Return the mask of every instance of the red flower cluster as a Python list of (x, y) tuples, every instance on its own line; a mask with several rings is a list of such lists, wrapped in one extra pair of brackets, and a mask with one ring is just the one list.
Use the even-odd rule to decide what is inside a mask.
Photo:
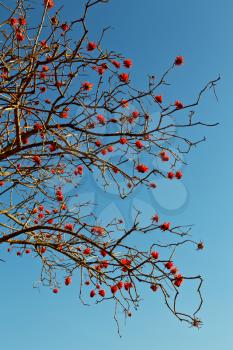
[(83, 85), (82, 86), (84, 90), (88, 91), (92, 90), (94, 84), (93, 84), (89, 82), (85, 82), (81, 84)]
[(55, 6), (54, 1), (55, 0), (44, 0), (44, 6), (48, 8), (46, 9), (51, 9)]
[(77, 175), (75, 176), (79, 175), (83, 175), (83, 167), (84, 166), (80, 165), (78, 166), (77, 167), (75, 171), (74, 170), (74, 175)]
[(99, 226), (96, 226), (92, 228), (91, 231), (93, 233), (97, 233), (99, 235), (103, 235), (105, 233), (105, 229), (104, 228)]
[(160, 156), (162, 161), (169, 161), (170, 157), (168, 155), (165, 151), (161, 151), (163, 152), (160, 152)]
[(100, 114), (98, 115), (97, 116), (97, 120), (98, 120), (100, 124), (105, 125), (106, 124), (106, 120), (104, 116)]
[(56, 199), (61, 202), (64, 200), (63, 194), (61, 189), (58, 189), (56, 192)]
[(142, 164), (138, 164), (136, 167), (136, 170), (140, 173), (144, 173), (148, 171), (149, 169), (146, 165)]
[(67, 230), (72, 232), (74, 229), (74, 225), (70, 223), (66, 223), (68, 224), (65, 224), (64, 228)]
[(170, 222), (164, 222), (161, 226), (161, 230), (164, 231), (166, 231), (170, 229)]

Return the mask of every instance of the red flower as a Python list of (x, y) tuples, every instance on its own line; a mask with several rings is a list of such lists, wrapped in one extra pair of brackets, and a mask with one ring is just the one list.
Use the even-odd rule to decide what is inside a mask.
[(96, 292), (93, 290), (91, 290), (90, 295), (91, 299), (92, 298), (96, 295)]
[(159, 288), (158, 285), (154, 284), (153, 283), (150, 287), (153, 292), (156, 292), (158, 289)]
[(177, 109), (181, 109), (185, 107), (184, 106), (182, 102), (178, 100), (176, 100), (175, 103), (175, 105)]
[(171, 229), (170, 228), (170, 222), (164, 222), (161, 226), (161, 230), (164, 231)]
[(107, 153), (107, 149), (103, 149), (102, 151), (101, 149), (101, 154), (104, 155), (108, 154)]
[(41, 163), (41, 159), (40, 156), (36, 155), (33, 157), (34, 162), (38, 165), (42, 164)]
[(162, 161), (169, 161), (170, 157), (168, 155), (165, 151), (161, 151), (163, 152), (160, 152), (160, 154)]
[(71, 284), (72, 282), (72, 280), (70, 276), (69, 276), (65, 278), (65, 285), (67, 286)]
[(127, 68), (131, 68), (133, 64), (132, 61), (133, 60), (127, 59), (123, 61), (125, 67)]
[(133, 286), (131, 282), (125, 282), (124, 285), (125, 290), (127, 291), (131, 290), (129, 289), (133, 287)]
[(107, 254), (106, 250), (102, 249), (100, 253), (104, 258)]
[(126, 138), (120, 138), (119, 142), (123, 145), (128, 143), (126, 142), (128, 142)]
[(137, 119), (140, 114), (137, 110), (136, 110), (132, 112), (132, 117), (136, 119), (136, 117)]
[(21, 31), (17, 31), (16, 33), (16, 37), (17, 41), (24, 41), (25, 40), (25, 36), (24, 35)]
[(174, 178), (175, 174), (172, 172), (168, 172), (167, 176), (169, 180), (170, 178), (171, 180)]
[(158, 186), (154, 183), (150, 183), (150, 185), (149, 186), (154, 189), (155, 188)]
[(122, 99), (121, 102), (121, 106), (124, 108), (128, 108), (129, 105), (128, 100)]
[(105, 290), (101, 289), (99, 290), (99, 294), (101, 297), (105, 297), (106, 293)]
[(183, 276), (180, 274), (178, 274), (175, 278), (174, 285), (178, 287), (180, 287), (184, 280)]
[(56, 150), (56, 145), (57, 144), (53, 143), (49, 146), (50, 151), (53, 152)]
[(93, 84), (89, 82), (85, 82), (81, 84), (83, 85), (82, 86), (84, 90), (88, 91), (92, 90), (94, 84)]
[(30, 254), (31, 250), (30, 249), (26, 249), (25, 252), (26, 254)]
[(178, 268), (174, 267), (169, 271), (174, 275), (177, 273), (177, 269)]
[(61, 119), (62, 118), (66, 118), (65, 119), (69, 117), (67, 116), (69, 116), (67, 112), (63, 111), (62, 112), (61, 111), (59, 115)]
[(43, 254), (46, 252), (47, 248), (45, 247), (41, 247), (40, 251), (42, 255)]
[(111, 290), (112, 294), (115, 294), (116, 293), (118, 289), (117, 285), (113, 285), (112, 287), (111, 285)]
[(109, 152), (113, 152), (114, 151), (114, 147), (111, 145), (110, 146), (109, 145), (107, 149)]
[(182, 56), (177, 56), (175, 60), (175, 65), (177, 65), (178, 66), (183, 64), (184, 62), (184, 57)]
[(157, 101), (155, 102), (162, 103), (163, 100), (161, 95), (158, 95), (153, 98)]
[(159, 217), (158, 214), (156, 214), (152, 217), (152, 221), (158, 222), (159, 221)]
[(42, 40), (40, 43), (43, 48), (48, 48), (47, 41), (46, 40)]
[(67, 224), (66, 223), (64, 227), (66, 230), (73, 231), (74, 227), (73, 224), (69, 223), (68, 223)]
[(114, 60), (113, 59), (112, 63), (118, 70), (121, 66), (122, 65), (118, 62)]
[(136, 170), (141, 173), (144, 173), (148, 171), (150, 169), (148, 167), (143, 164), (139, 164), (136, 166)]
[(122, 269), (123, 272), (127, 272), (131, 267), (131, 261), (127, 259), (125, 259), (125, 258), (121, 260), (121, 263), (124, 267)]
[(91, 51), (95, 50), (97, 46), (95, 42), (89, 42), (87, 46), (87, 50), (90, 51)]
[(157, 259), (159, 258), (159, 253), (156, 251), (155, 251), (151, 252), (151, 254), (152, 258)]
[(92, 228), (91, 231), (93, 233), (97, 233), (99, 235), (103, 235), (105, 233), (105, 229), (103, 227), (99, 226), (96, 226)]
[(22, 17), (18, 17), (20, 18), (18, 20), (20, 25), (26, 25), (27, 23), (26, 19)]
[(90, 248), (86, 248), (83, 252), (84, 255), (88, 255), (91, 254), (91, 249)]
[(108, 261), (104, 260), (103, 262), (102, 260), (101, 267), (102, 268), (108, 268)]
[(97, 116), (97, 120), (98, 120), (100, 124), (105, 125), (106, 124), (106, 120), (104, 116), (100, 114), (98, 115)]
[[(42, 205), (39, 206), (39, 211), (43, 211), (44, 210), (44, 206)], [(33, 211), (35, 213), (38, 211)], [(35, 209), (36, 209), (36, 208), (35, 207)]]
[(124, 285), (122, 281), (119, 281), (117, 284), (118, 289), (122, 289)]
[(140, 149), (144, 148), (143, 147), (143, 143), (141, 141), (137, 140), (135, 143), (136, 147)]
[(58, 288), (54, 288), (53, 291), (54, 294), (56, 294), (60, 291), (59, 290)]
[(103, 75), (105, 71), (106, 70), (102, 67), (98, 67), (98, 71), (99, 75)]
[(128, 83), (129, 79), (129, 75), (126, 73), (121, 73), (119, 76), (120, 81), (126, 83)]
[(47, 6), (47, 9), (52, 9), (54, 6), (54, 0), (44, 0), (44, 4), (46, 8)]
[(10, 19), (10, 23), (12, 26), (16, 26), (18, 24), (18, 20), (16, 18), (12, 18)]
[(173, 262), (169, 261), (168, 262), (164, 264), (165, 268), (169, 270), (174, 266)]
[(69, 26), (67, 23), (63, 23), (61, 26), (61, 29), (64, 31), (68, 31), (70, 27)]
[(100, 147), (102, 144), (103, 143), (99, 140), (95, 140), (97, 141), (95, 143), (97, 147)]
[(181, 179), (183, 175), (181, 171), (177, 171), (175, 175), (175, 176), (177, 179)]

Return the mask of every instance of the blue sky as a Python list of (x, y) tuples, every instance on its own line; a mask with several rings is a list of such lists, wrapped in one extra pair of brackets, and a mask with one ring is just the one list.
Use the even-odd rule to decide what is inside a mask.
[[(232, 223), (231, 224), (233, 191), (232, 178), (233, 123), (232, 108), (232, 69), (233, 55), (232, 40), (233, 24), (232, 20), (233, 4), (232, 0), (198, 0), (194, 1), (148, 0), (112, 0), (109, 4), (101, 6), (93, 12), (89, 22), (93, 38), (97, 37), (97, 29), (109, 25), (113, 26), (105, 38), (106, 47), (111, 47), (134, 60), (133, 74), (136, 82), (139, 86), (144, 84), (144, 76), (148, 73), (158, 75), (165, 70), (177, 55), (182, 54), (185, 58), (185, 65), (170, 77), (173, 84), (172, 92), (183, 101), (190, 101), (204, 84), (220, 74), (222, 79), (217, 88), (218, 103), (210, 92), (203, 100), (198, 112), (202, 119), (221, 123), (217, 128), (192, 130), (195, 137), (207, 135), (207, 142), (202, 144), (185, 159), (190, 164), (186, 169), (182, 169), (185, 175), (182, 183), (181, 190), (185, 197), (180, 206), (179, 197), (175, 199), (169, 191), (165, 192), (164, 202), (159, 198), (149, 202), (146, 191), (138, 194), (138, 198), (157, 210), (165, 217), (180, 223), (194, 223), (193, 236), (196, 240), (204, 239), (207, 248), (202, 252), (185, 251), (185, 255), (180, 257), (182, 264), (186, 264), (195, 272), (201, 272), (205, 279), (203, 294), (205, 302), (201, 315), (204, 325), (199, 331), (180, 323), (168, 312), (160, 297), (147, 292), (140, 308), (127, 323), (126, 327), (122, 325), (122, 338), (118, 337), (113, 318), (113, 305), (108, 304), (95, 306), (91, 308), (80, 305), (75, 285), (56, 296), (47, 288), (39, 289), (31, 288), (39, 273), (38, 267), (29, 256), (22, 259), (6, 256), (6, 263), (0, 263), (1, 283), (1, 319), (0, 342), (1, 348), (5, 350), (21, 349), (28, 350), (54, 349), (58, 350), (97, 349), (104, 349), (109, 347), (113, 350), (121, 348), (138, 350), (156, 348), (166, 350), (172, 347), (179, 350), (210, 349), (230, 349), (232, 345), (231, 325), (233, 308), (232, 297), (233, 282), (232, 277), (232, 261), (231, 254), (233, 242)], [(73, 18), (78, 6), (76, 0), (71, 0), (65, 3), (66, 18)], [(190, 306), (192, 296), (185, 302)]]

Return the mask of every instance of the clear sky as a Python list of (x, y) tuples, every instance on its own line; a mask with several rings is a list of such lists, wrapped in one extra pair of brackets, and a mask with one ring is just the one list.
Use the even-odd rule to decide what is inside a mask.
[[(213, 122), (220, 121), (220, 126), (211, 129), (193, 130), (194, 137), (207, 135), (207, 142), (202, 144), (185, 159), (190, 165), (182, 170), (185, 176), (179, 189), (173, 188), (166, 190), (162, 196), (159, 192), (152, 200), (145, 191), (137, 194), (131, 201), (147, 202), (148, 208), (157, 211), (170, 220), (181, 223), (194, 223), (193, 236), (196, 240), (204, 240), (207, 248), (202, 252), (186, 250), (180, 260), (196, 273), (201, 272), (205, 279), (203, 294), (205, 303), (200, 315), (205, 325), (199, 330), (190, 328), (173, 317), (162, 303), (162, 298), (151, 293), (146, 293), (139, 309), (121, 330), (123, 337), (119, 339), (113, 318), (113, 305), (108, 304), (95, 306), (91, 308), (80, 305), (77, 295), (78, 291), (74, 284), (57, 295), (53, 295), (49, 289), (43, 288), (39, 290), (31, 287), (39, 276), (38, 267), (31, 257), (20, 258), (3, 255), (7, 263), (0, 263), (1, 286), (0, 291), (1, 308), (0, 349), (9, 350), (21, 349), (26, 350), (78, 350), (123, 349), (146, 350), (157, 348), (163, 350), (173, 349), (230, 350), (233, 344), (232, 325), (233, 306), (232, 297), (233, 284), (232, 273), (232, 248), (233, 244), (232, 217), (233, 185), (232, 181), (233, 119), (232, 111), (233, 55), (232, 37), (233, 29), (233, 0), (178, 0), (174, 1), (168, 0), (113, 0), (108, 4), (102, 5), (92, 13), (90, 24), (91, 31), (95, 40), (100, 27), (111, 25), (112, 29), (106, 35), (105, 44), (133, 59), (134, 63), (133, 73), (139, 86), (144, 84), (144, 77), (147, 73), (156, 75), (164, 71), (178, 54), (185, 56), (185, 65), (170, 78), (174, 85), (173, 92), (183, 101), (190, 101), (206, 83), (220, 74), (222, 79), (217, 88), (218, 103), (211, 93), (206, 95), (199, 109), (201, 119)], [(76, 0), (56, 1), (65, 5), (66, 18), (74, 18), (80, 2)], [(117, 205), (117, 198), (108, 196), (100, 203), (106, 205)], [(192, 299), (192, 294), (186, 304), (189, 309)], [(40, 5), (42, 0), (34, 2)], [(130, 216), (130, 208), (126, 213)]]

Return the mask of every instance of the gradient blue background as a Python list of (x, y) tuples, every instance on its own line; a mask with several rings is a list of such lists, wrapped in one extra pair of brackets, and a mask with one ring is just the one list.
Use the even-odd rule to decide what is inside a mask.
[[(75, 286), (65, 289), (58, 295), (53, 295), (49, 289), (33, 289), (32, 284), (38, 276), (38, 265), (29, 257), (21, 258), (5, 256), (6, 263), (0, 263), (1, 283), (0, 293), (1, 307), (0, 348), (6, 350), (22, 349), (27, 350), (64, 350), (121, 349), (148, 350), (152, 348), (190, 350), (198, 349), (225, 350), (231, 349), (233, 341), (232, 330), (233, 305), (232, 300), (233, 279), (232, 256), (233, 237), (232, 226), (232, 208), (233, 186), (232, 182), (233, 118), (232, 113), (233, 51), (232, 44), (233, 22), (233, 0), (199, 0), (193, 1), (149, 0), (113, 0), (107, 5), (102, 5), (93, 12), (89, 23), (94, 37), (97, 33), (95, 28), (110, 25), (114, 28), (106, 36), (105, 44), (132, 58), (134, 62), (134, 75), (138, 85), (143, 84), (145, 74), (150, 73), (160, 74), (171, 63), (176, 55), (181, 54), (185, 56), (185, 64), (171, 79), (177, 87), (177, 97), (184, 101), (189, 101), (207, 81), (221, 75), (222, 79), (217, 88), (219, 104), (210, 93), (204, 99), (199, 110), (200, 117), (209, 121), (219, 121), (222, 125), (213, 129), (193, 131), (196, 136), (206, 134), (208, 138), (207, 142), (201, 145), (187, 157), (189, 165), (185, 171), (184, 183), (189, 192), (189, 200), (183, 209), (170, 213), (172, 220), (181, 223), (196, 223), (192, 233), (195, 239), (203, 239), (206, 243), (206, 248), (202, 253), (196, 252), (182, 258), (183, 262), (187, 262), (195, 272), (201, 271), (205, 279), (203, 291), (205, 302), (201, 315), (204, 322), (203, 328), (198, 331), (178, 322), (163, 305), (159, 296), (155, 298), (154, 293), (147, 293), (141, 307), (127, 323), (127, 327), (122, 326), (122, 339), (118, 337), (113, 319), (113, 306), (107, 304), (90, 308), (81, 306), (78, 300)], [(65, 10), (67, 19), (74, 16), (79, 3), (75, 0), (57, 2), (66, 4)]]

